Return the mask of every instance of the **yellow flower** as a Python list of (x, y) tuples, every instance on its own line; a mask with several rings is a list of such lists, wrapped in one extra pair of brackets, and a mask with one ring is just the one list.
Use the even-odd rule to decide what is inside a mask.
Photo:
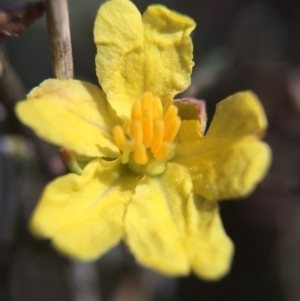
[(35, 130), (40, 137), (74, 152), (82, 169), (82, 174), (70, 173), (55, 180), (46, 187), (30, 222), (30, 228), (35, 235), (51, 239), (54, 245), (65, 254), (83, 260), (91, 260), (99, 257), (123, 239), (138, 262), (167, 275), (186, 275), (192, 271), (204, 279), (217, 279), (228, 272), (233, 252), (233, 244), (224, 231), (219, 214), (217, 200), (242, 197), (249, 194), (264, 176), (270, 163), (270, 148), (258, 139), (265, 129), (267, 124), (263, 109), (256, 96), (249, 92), (237, 93), (219, 103), (207, 134), (203, 135), (199, 129), (203, 127), (203, 120), (192, 114), (193, 104), (173, 104), (174, 96), (188, 87), (193, 64), (190, 34), (196, 25), (192, 19), (169, 10), (159, 5), (150, 6), (142, 16), (129, 0), (110, 0), (100, 7), (96, 20), (94, 33), (97, 50), (96, 63), (97, 75), (103, 91), (98, 87), (82, 81), (49, 79), (31, 91), (26, 100), (19, 103), (16, 110), (21, 121)]

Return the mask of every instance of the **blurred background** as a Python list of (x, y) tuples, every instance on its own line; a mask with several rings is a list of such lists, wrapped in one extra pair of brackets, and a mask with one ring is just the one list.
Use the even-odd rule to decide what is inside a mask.
[[(221, 203), (221, 213), (225, 228), (235, 244), (236, 250), (231, 272), (223, 279), (217, 282), (205, 282), (193, 276), (182, 278), (167, 278), (138, 266), (123, 245), (118, 246), (98, 261), (88, 264), (71, 261), (57, 253), (48, 242), (35, 240), (27, 231), (27, 221), (45, 184), (55, 177), (66, 172), (60, 160), (56, 148), (40, 140), (18, 122), (13, 111), (14, 104), (45, 79), (53, 77), (50, 48), (47, 33), (45, 16), (36, 21), (19, 37), (6, 37), (0, 46), (0, 60), (2, 64), (0, 84), (0, 301), (7, 301), (128, 301), (254, 301), (300, 301), (300, 67), (300, 2), (289, 0), (184, 0), (160, 0), (161, 4), (194, 18), (198, 25), (193, 34), (195, 67), (191, 86), (183, 95), (206, 100), (209, 120), (213, 116), (215, 104), (229, 95), (238, 91), (252, 89), (263, 102), (269, 121), (269, 128), (265, 140), (271, 145), (273, 152), (273, 163), (269, 174), (250, 197), (244, 200)], [(69, 5), (75, 72), (75, 78), (97, 83), (94, 64), (95, 48), (93, 41), (93, 22), (101, 0), (71, 0)], [(0, 10), (14, 9), (28, 2), (21, 0), (0, 0)], [(142, 12), (152, 3), (144, 0), (133, 0)]]

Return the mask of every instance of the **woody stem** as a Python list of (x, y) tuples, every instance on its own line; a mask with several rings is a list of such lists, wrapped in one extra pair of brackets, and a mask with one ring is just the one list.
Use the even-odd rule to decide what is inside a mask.
[(59, 79), (69, 79), (73, 78), (74, 74), (73, 67), (73, 60), (72, 51), (69, 22), (68, 5), (67, 0), (46, 0), (46, 10), (48, 33), (50, 38), (52, 58), (52, 61), (55, 77)]

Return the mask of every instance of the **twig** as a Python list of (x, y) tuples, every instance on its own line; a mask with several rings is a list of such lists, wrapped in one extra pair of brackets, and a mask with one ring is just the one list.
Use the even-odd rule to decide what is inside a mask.
[(50, 39), (51, 44), (52, 60), (55, 77), (59, 79), (70, 79), (74, 77), (72, 51), (70, 33), (69, 20), (68, 9), (68, 5), (67, 0), (46, 0), (46, 11), (48, 32)]

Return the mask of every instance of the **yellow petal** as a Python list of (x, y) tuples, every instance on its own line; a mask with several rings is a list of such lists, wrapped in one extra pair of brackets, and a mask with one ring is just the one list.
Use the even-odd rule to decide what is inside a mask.
[(81, 176), (70, 174), (61, 177), (48, 184), (44, 191), (40, 201), (32, 217), (30, 224), (31, 231), (38, 236), (52, 239), (53, 244), (64, 253), (77, 259), (88, 260), (96, 258), (100, 256), (119, 241), (122, 236), (124, 231), (123, 220), (126, 205), (133, 193), (138, 177), (130, 173), (119, 161), (106, 161), (97, 159), (90, 162), (86, 167)]
[(207, 280), (216, 280), (225, 275), (230, 269), (234, 247), (230, 239), (226, 234), (222, 225), (218, 210), (218, 205), (214, 202), (206, 201), (200, 197), (191, 194), (189, 198), (186, 211), (187, 213), (187, 244), (189, 257), (193, 271), (200, 277)]
[(74, 80), (61, 80), (52, 79), (44, 81), (39, 87), (32, 90), (28, 96), (27, 100), (19, 102), (16, 107), (16, 113), (22, 122), (33, 129), (40, 137), (48, 141), (57, 145), (63, 146), (76, 152), (87, 156), (94, 157), (104, 156), (114, 158), (118, 157), (119, 151), (115, 145), (112, 137), (111, 130), (113, 126), (113, 122), (107, 112), (105, 95), (98, 87), (85, 82)]
[(118, 115), (124, 118), (130, 118), (131, 109), (132, 105), (135, 101), (140, 99), (144, 91), (144, 55), (143, 50), (144, 44), (142, 20), (140, 13), (134, 5), (130, 1), (124, 0), (111, 0), (102, 5), (99, 10), (96, 19), (94, 29), (94, 40), (97, 47), (96, 66), (97, 75), (100, 83), (107, 96), (109, 102)]
[(144, 92), (150, 91), (156, 96), (160, 97), (165, 104), (169, 103), (174, 95), (186, 89), (190, 83), (190, 76), (193, 64), (192, 59), (192, 44), (189, 36), (195, 25), (194, 21), (187, 17), (168, 10), (162, 6), (150, 6), (142, 18), (138, 10), (129, 0), (111, 0), (102, 5), (98, 12), (94, 29), (94, 39), (97, 47), (96, 66), (97, 75), (100, 83), (107, 96), (108, 101), (119, 116), (125, 119), (130, 117), (131, 108), (133, 103), (141, 98)]
[(218, 207), (215, 202), (205, 201), (201, 198), (194, 195), (192, 182), (187, 169), (175, 163), (168, 163), (167, 170), (159, 177), (142, 179), (137, 187), (135, 194), (128, 206), (125, 218), (125, 225), (128, 245), (140, 263), (167, 275), (184, 275), (188, 273), (191, 267), (199, 277), (210, 280), (215, 280), (225, 275), (230, 268), (233, 246), (222, 226), (218, 211)]
[(173, 219), (176, 226), (181, 239), (184, 241), (186, 234), (186, 206), (189, 196), (193, 190), (193, 184), (190, 176), (186, 168), (177, 164), (170, 162), (168, 162), (166, 171), (159, 177), (161, 187), (163, 188), (163, 192)]
[(270, 165), (271, 157), (271, 152), (268, 145), (255, 139), (246, 138), (238, 142), (218, 148), (216, 144), (216, 149), (206, 152), (201, 152), (201, 147), (200, 143), (196, 145), (184, 144), (184, 146), (195, 150), (195, 154), (175, 159), (174, 161), (187, 167), (193, 180), (195, 193), (204, 197), (210, 200), (219, 200), (246, 196), (252, 192), (257, 184), (263, 179)]
[(255, 135), (259, 137), (263, 134), (267, 126), (267, 119), (262, 105), (256, 95), (250, 91), (233, 94), (235, 95), (230, 96), (217, 104), (215, 114), (208, 131), (206, 137), (212, 139), (218, 139), (219, 143), (227, 144), (229, 140), (237, 140), (248, 135)]
[(224, 231), (221, 220), (219, 215), (217, 203), (205, 200), (198, 196), (194, 195), (192, 182), (187, 170), (182, 166), (170, 162), (166, 171), (160, 178), (164, 193), (175, 224), (187, 254), (191, 268), (199, 277), (209, 280), (216, 280), (226, 274), (230, 268), (233, 251), (233, 244)]
[[(165, 194), (165, 188), (160, 181), (160, 177), (144, 177), (137, 186), (136, 191), (129, 204), (127, 209), (125, 218), (126, 236), (126, 240), (132, 253), (134, 254), (138, 262), (144, 265), (167, 275), (185, 275), (189, 273), (189, 264), (186, 252), (179, 233), (167, 202), (171, 201), (171, 196)], [(178, 206), (182, 205), (179, 202)]]
[(174, 161), (187, 167), (192, 177), (194, 184), (195, 193), (209, 200), (215, 200), (233, 198), (244, 196), (252, 192), (258, 182), (262, 180), (266, 173), (270, 165), (271, 157), (271, 152), (269, 146), (263, 142), (260, 142), (257, 138), (265, 129), (267, 124), (263, 109), (256, 97), (252, 93), (246, 92), (236, 94), (226, 99), (218, 104), (217, 110), (207, 135), (195, 141), (187, 141), (177, 144), (176, 153), (176, 157)]
[(180, 92), (184, 91), (190, 84), (190, 77), (192, 70), (194, 64), (192, 60), (192, 56), (193, 47), (190, 35), (196, 24), (191, 18), (169, 10), (163, 6), (159, 5), (154, 5), (148, 7), (143, 16), (145, 44), (144, 48), (145, 56), (145, 68), (144, 72), (145, 84), (145, 90), (150, 91), (155, 95), (159, 97), (163, 102), (173, 97)]
[(190, 142), (193, 141), (197, 140), (203, 137), (203, 135), (200, 131), (201, 127), (200, 121), (198, 120), (182, 120), (181, 123), (181, 125), (177, 135), (177, 139), (178, 143), (184, 143), (188, 141)]

